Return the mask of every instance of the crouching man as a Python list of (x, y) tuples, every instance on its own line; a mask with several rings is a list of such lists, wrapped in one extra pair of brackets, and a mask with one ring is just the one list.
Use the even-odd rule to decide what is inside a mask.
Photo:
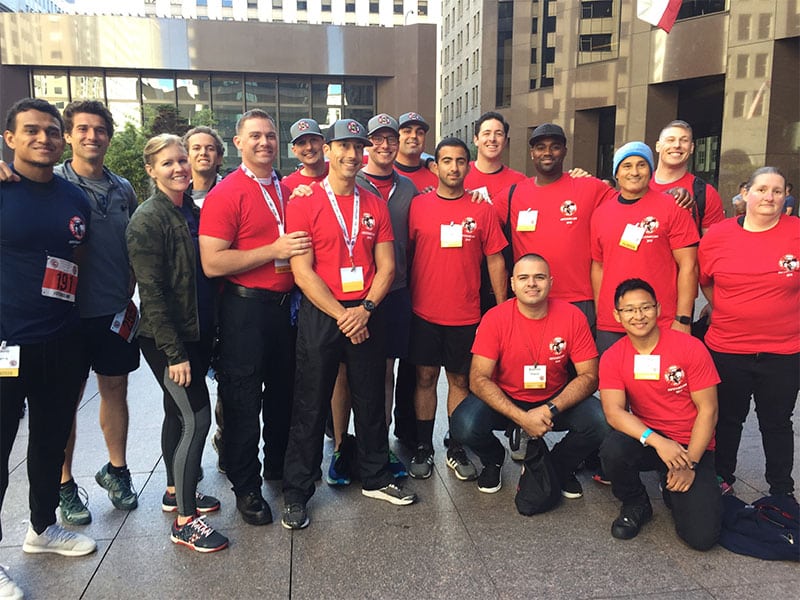
[[(564, 301), (548, 298), (553, 281), (548, 264), (540, 255), (526, 254), (514, 264), (511, 286), (516, 297), (493, 308), (485, 314), (478, 328), (472, 350), (473, 356), (470, 374), (470, 394), (453, 412), (449, 423), (452, 438), (473, 450), (481, 460), (483, 469), (477, 480), (479, 490), (486, 493), (496, 493), (501, 487), (501, 468), (506, 452), (492, 430), (505, 430), (510, 421), (517, 424), (533, 437), (541, 437), (549, 431), (568, 431), (567, 435), (552, 449), (551, 456), (563, 497), (571, 498), (582, 497), (582, 488), (574, 473), (579, 463), (591, 452), (598, 448), (609, 429), (597, 398), (591, 395), (598, 386), (598, 355), (586, 318), (578, 308)], [(570, 381), (566, 366), (572, 361), (578, 375)]]
[(661, 310), (652, 287), (642, 279), (628, 279), (619, 284), (614, 295), (614, 315), (627, 334), (603, 353), (600, 363), (600, 397), (606, 417), (613, 430), (602, 444), (600, 455), (606, 476), (610, 479), (614, 496), (623, 503), (619, 516), (612, 524), (611, 533), (617, 539), (632, 539), (652, 516), (652, 507), (639, 475), (639, 471), (654, 470), (659, 471), (664, 502), (671, 508), (677, 535), (695, 550), (707, 550), (717, 542), (721, 526), (722, 506), (714, 466), (714, 431), (717, 419), (717, 384), (720, 380), (711, 357), (702, 342), (685, 333), (657, 326), (657, 320)]

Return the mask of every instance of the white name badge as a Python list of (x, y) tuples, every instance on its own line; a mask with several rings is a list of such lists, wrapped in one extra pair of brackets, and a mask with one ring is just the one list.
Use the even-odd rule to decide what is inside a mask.
[(352, 292), (364, 290), (363, 268), (359, 266), (357, 267), (350, 267), (340, 268), (340, 273), (343, 292)]
[(634, 355), (634, 380), (651, 380), (656, 381), (660, 379), (660, 355)]
[(119, 335), (129, 343), (131, 342), (135, 335), (140, 321), (140, 314), (132, 299), (128, 304), (126, 308), (116, 314), (113, 319), (110, 327), (111, 331)]
[(64, 259), (48, 256), (46, 260), (45, 272), (42, 284), (42, 295), (74, 303), (78, 282), (78, 267), (76, 264)]
[(20, 346), (6, 346), (4, 341), (1, 347), (0, 345), (0, 377), (18, 377), (19, 373), (20, 359)]
[(450, 224), (442, 224), (440, 230), (440, 244), (442, 248), (449, 248), (454, 247), (458, 248), (462, 247), (462, 234), (463, 232), (461, 224), (456, 224), (452, 223)]
[(523, 380), (525, 389), (544, 389), (546, 386), (546, 365), (524, 365), (524, 373)]
[(274, 261), (274, 266), (275, 272), (280, 274), (285, 273), (291, 273), (291, 267), (288, 259), (279, 259), (275, 258)]
[(621, 238), (619, 242), (620, 246), (636, 251), (638, 249), (639, 245), (642, 240), (645, 233), (645, 229), (638, 225), (627, 224), (624, 230)]
[(516, 231), (535, 231), (538, 220), (538, 210), (527, 209), (529, 210), (519, 211), (517, 221)]
[(484, 201), (491, 203), (491, 198), (488, 190), (486, 186), (483, 186), (471, 191), (475, 192), (480, 193), (480, 194)]

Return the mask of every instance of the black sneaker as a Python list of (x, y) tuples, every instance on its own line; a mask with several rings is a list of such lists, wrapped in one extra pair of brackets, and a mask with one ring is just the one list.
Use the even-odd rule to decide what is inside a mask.
[(205, 517), (196, 516), (182, 526), (178, 526), (177, 521), (173, 522), (171, 534), (171, 541), (177, 544), (186, 546), (199, 552), (206, 553), (215, 552), (223, 549), (228, 546), (229, 540), (205, 522)]
[(382, 488), (375, 490), (370, 490), (362, 489), (362, 494), (367, 497), (386, 501), (392, 504), (402, 506), (412, 504), (417, 501), (417, 497), (414, 493), (404, 491), (402, 487), (394, 483), (390, 483)]
[(645, 504), (627, 505), (622, 506), (619, 516), (612, 524), (611, 531), (613, 537), (619, 539), (631, 539), (637, 536), (642, 525), (652, 518), (652, 508), (648, 500)]
[(421, 479), (425, 479), (431, 476), (433, 468), (433, 449), (429, 446), (424, 444), (420, 444), (409, 466), (409, 473), (412, 478)]
[(241, 514), (244, 521), (249, 524), (254, 525), (265, 525), (271, 523), (273, 519), (269, 505), (264, 499), (259, 491), (254, 491), (242, 496), (237, 496), (236, 503), (237, 509)]
[(502, 488), (501, 473), (502, 465), (490, 464), (484, 466), (480, 474), (477, 479), (477, 482), (479, 491), (486, 493), (496, 493)]
[(573, 473), (563, 474), (560, 478), (561, 492), (563, 497), (570, 499), (576, 499), (582, 497), (583, 493), (582, 485), (581, 484)]
[(284, 528), (292, 530), (302, 529), (308, 526), (309, 520), (305, 504), (299, 503), (292, 503), (285, 505), (283, 510), (281, 523)]
[[(196, 491), (195, 495), (197, 512), (203, 514), (213, 512), (220, 509), (220, 501), (216, 498), (212, 496), (208, 496)], [(178, 508), (177, 503), (176, 494), (165, 492), (162, 498), (162, 511), (167, 512), (177, 512)]]
[(477, 479), (477, 471), (474, 465), (467, 456), (466, 452), (462, 446), (451, 440), (450, 444), (447, 451), (447, 464), (453, 471), (456, 477), (462, 481), (470, 481)]

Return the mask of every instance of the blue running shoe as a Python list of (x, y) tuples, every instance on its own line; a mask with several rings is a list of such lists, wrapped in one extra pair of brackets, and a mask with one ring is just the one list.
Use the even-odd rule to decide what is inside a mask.
[(346, 486), (351, 484), (351, 477), (348, 466), (340, 451), (335, 451), (332, 457), (331, 462), (326, 477), (326, 482), (332, 486)]
[(408, 472), (406, 467), (404, 463), (398, 458), (394, 452), (390, 450), (389, 453), (389, 469), (395, 479), (403, 478), (408, 476)]

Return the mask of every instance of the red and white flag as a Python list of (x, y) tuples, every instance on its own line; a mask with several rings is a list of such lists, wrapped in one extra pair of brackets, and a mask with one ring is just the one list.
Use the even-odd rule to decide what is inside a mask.
[(660, 28), (669, 33), (672, 27), (675, 22), (683, 0), (637, 0), (637, 17), (642, 20)]

